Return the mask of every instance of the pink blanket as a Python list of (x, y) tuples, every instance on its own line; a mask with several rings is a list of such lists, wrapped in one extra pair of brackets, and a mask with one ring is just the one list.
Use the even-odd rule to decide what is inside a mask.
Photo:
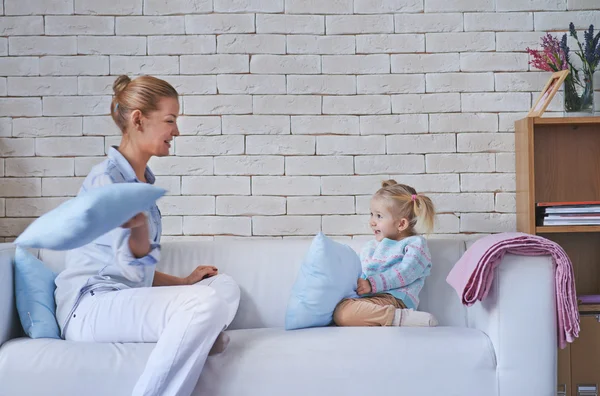
[(457, 292), (463, 304), (470, 306), (486, 297), (493, 280), (494, 269), (501, 261), (505, 253), (530, 256), (541, 255), (551, 255), (556, 265), (555, 278), (556, 301), (558, 322), (559, 346), (563, 349), (568, 342), (573, 342), (579, 334), (579, 314), (577, 304), (573, 272), (571, 262), (564, 250), (557, 244), (543, 237), (522, 233), (501, 233), (484, 237), (476, 241), (465, 253), (455, 265), (447, 277), (447, 281)]

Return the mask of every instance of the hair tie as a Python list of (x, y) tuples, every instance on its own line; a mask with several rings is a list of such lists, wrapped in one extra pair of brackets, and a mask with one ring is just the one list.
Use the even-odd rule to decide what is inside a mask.
[(411, 196), (411, 200), (414, 201), (416, 200), (417, 196), (418, 195), (414, 194), (412, 195)]
[(118, 109), (119, 104), (118, 101), (115, 105), (114, 111), (116, 112)]

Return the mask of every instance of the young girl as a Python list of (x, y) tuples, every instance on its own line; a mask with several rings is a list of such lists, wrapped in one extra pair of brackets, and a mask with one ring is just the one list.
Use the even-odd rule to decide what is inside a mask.
[(334, 313), (334, 322), (339, 326), (437, 326), (437, 321), (430, 313), (416, 311), (419, 301), (418, 295), (431, 268), (431, 259), (426, 240), (415, 232), (415, 226), (422, 223), (426, 231), (432, 231), (435, 212), (432, 202), (428, 197), (417, 193), (415, 189), (392, 180), (382, 182), (382, 186), (372, 198), (370, 207), (371, 215), (369, 224), (375, 235), (375, 240), (369, 241), (360, 254), (364, 274), (357, 280), (357, 293), (360, 298), (341, 300)]

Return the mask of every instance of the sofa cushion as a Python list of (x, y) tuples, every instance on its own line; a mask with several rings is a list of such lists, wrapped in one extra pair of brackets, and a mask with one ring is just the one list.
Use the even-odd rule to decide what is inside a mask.
[[(247, 395), (328, 396), (335, 394), (368, 394), (447, 395), (476, 396), (496, 394), (496, 360), (490, 341), (484, 333), (473, 329), (444, 327), (430, 328), (380, 328), (364, 327), (348, 328), (327, 327), (306, 329), (288, 332), (282, 329), (261, 329), (228, 331), (232, 341), (224, 354), (209, 357), (193, 396), (243, 396)], [(20, 338), (10, 341), (0, 349), (0, 383), (9, 396), (21, 396), (39, 394), (58, 396), (81, 394), (88, 396), (122, 396), (129, 395), (154, 344), (111, 344), (81, 343), (44, 339), (33, 340)]]

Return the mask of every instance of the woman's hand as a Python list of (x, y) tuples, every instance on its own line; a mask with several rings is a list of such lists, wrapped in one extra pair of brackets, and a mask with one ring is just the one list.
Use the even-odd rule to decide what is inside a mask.
[(214, 276), (218, 274), (218, 269), (213, 266), (198, 266), (189, 276), (183, 278), (186, 285), (191, 285), (196, 283), (202, 280), (202, 279)]
[(357, 282), (357, 294), (359, 295), (363, 295), (371, 293), (372, 289), (371, 284), (368, 280), (360, 278), (359, 278)]
[(151, 246), (149, 238), (149, 230), (146, 217), (143, 213), (139, 213), (120, 227), (124, 228), (128, 228), (132, 230), (129, 239), (129, 246), (132, 253), (137, 259), (146, 256), (151, 250)]

